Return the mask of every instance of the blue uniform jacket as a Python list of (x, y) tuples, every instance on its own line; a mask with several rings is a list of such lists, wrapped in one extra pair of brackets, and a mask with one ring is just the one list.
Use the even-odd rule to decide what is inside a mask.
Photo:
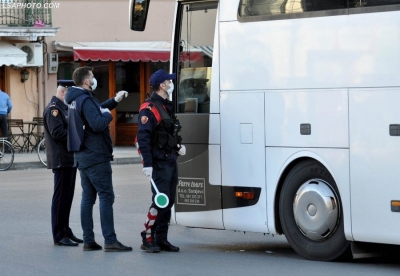
[(74, 162), (74, 158), (73, 153), (67, 151), (67, 139), (68, 117), (68, 106), (55, 96), (53, 96), (50, 102), (45, 109), (43, 113), (44, 125), (44, 131), (46, 142), (47, 169), (56, 169), (62, 167), (73, 167)]
[[(155, 132), (158, 122), (154, 114), (151, 110), (151, 108), (157, 108), (154, 106), (150, 106), (150, 108), (142, 108), (143, 106), (140, 109), (138, 120), (138, 127), (137, 140), (139, 148), (140, 153), (143, 159), (143, 167), (152, 167), (158, 164), (173, 164), (177, 159), (177, 154), (175, 153), (166, 156), (163, 152), (156, 149), (152, 147), (152, 138)], [(162, 97), (157, 94), (153, 92), (150, 98), (153, 101), (157, 101), (161, 103), (172, 117), (173, 113), (173, 103), (167, 99), (163, 99)]]
[(79, 168), (85, 168), (95, 164), (113, 160), (113, 152), (111, 136), (109, 130), (109, 124), (113, 119), (111, 114), (107, 112), (101, 113), (100, 108), (107, 108), (111, 110), (117, 106), (117, 102), (112, 98), (100, 104), (91, 91), (78, 87), (70, 87), (67, 92), (65, 100), (69, 106), (68, 113), (69, 118), (68, 131), (68, 150), (76, 149), (79, 142), (79, 138), (73, 130), (83, 130), (83, 140), (79, 150), (74, 152), (75, 165)]

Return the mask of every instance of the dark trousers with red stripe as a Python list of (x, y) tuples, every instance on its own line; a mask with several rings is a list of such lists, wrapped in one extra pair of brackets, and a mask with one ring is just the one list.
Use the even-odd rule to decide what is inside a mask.
[(152, 202), (144, 225), (145, 229), (141, 233), (143, 241), (152, 241), (154, 237), (157, 243), (167, 241), (168, 229), (171, 216), (171, 209), (175, 202), (177, 182), (178, 182), (178, 176), (177, 163), (172, 164), (157, 164), (153, 165), (153, 172), (152, 177), (160, 193), (165, 193), (169, 199), (169, 205), (164, 208), (158, 208), (154, 202), (154, 200), (156, 193), (154, 189), (150, 184), (152, 192)]
[(73, 236), (72, 231), (69, 226), (69, 222), (70, 212), (72, 204), (74, 194), (77, 169), (69, 167), (65, 167), (63, 168), (53, 169), (54, 177), (54, 191), (52, 200), (51, 213), (52, 230), (54, 242), (58, 242), (60, 240), (65, 237), (69, 237)]

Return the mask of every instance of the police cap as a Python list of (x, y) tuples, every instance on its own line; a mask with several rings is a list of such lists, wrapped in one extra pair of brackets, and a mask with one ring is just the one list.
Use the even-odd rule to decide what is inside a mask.
[(151, 86), (154, 88), (156, 88), (162, 83), (166, 80), (171, 80), (176, 78), (176, 74), (175, 73), (171, 74), (167, 74), (164, 70), (161, 69), (152, 74), (149, 81)]

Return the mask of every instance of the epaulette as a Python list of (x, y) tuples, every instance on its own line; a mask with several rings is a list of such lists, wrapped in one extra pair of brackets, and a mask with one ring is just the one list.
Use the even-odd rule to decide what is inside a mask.
[(155, 117), (158, 123), (162, 120), (160, 119), (162, 119), (157, 107), (154, 103), (149, 100), (145, 100), (145, 102), (140, 106), (139, 111), (140, 112), (145, 109), (149, 110)]
[(55, 102), (51, 102), (50, 105), (50, 107), (52, 107), (56, 106), (56, 103)]
[(153, 103), (147, 100), (145, 100), (145, 102), (141, 104), (140, 109), (139, 107), (139, 112), (144, 109), (149, 109), (147, 110), (151, 111), (154, 105)]
[(154, 105), (154, 104), (150, 102), (145, 108), (151, 111)]

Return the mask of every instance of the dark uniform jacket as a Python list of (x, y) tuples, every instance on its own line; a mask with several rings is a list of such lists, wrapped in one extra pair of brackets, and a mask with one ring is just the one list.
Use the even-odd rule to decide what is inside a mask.
[[(153, 147), (152, 140), (156, 130), (158, 124), (161, 119), (160, 114), (157, 119), (154, 113), (159, 113), (151, 110), (157, 108), (151, 103), (149, 104), (145, 102), (145, 103), (141, 105), (139, 113), (138, 123), (137, 144), (138, 142), (139, 151), (143, 159), (143, 167), (152, 167), (158, 164), (174, 164), (177, 159), (177, 152), (172, 152), (171, 154), (165, 155), (165, 153)], [(164, 99), (156, 93), (153, 92), (150, 97), (151, 101), (158, 101), (165, 109), (169, 114), (172, 118), (174, 116), (173, 109), (173, 103), (167, 99)]]
[[(112, 98), (100, 104), (91, 91), (78, 87), (70, 87), (66, 94), (65, 100), (69, 106), (68, 113), (69, 118), (68, 133), (68, 150), (74, 149), (74, 155), (75, 165), (79, 168), (85, 168), (95, 164), (113, 160), (113, 152), (111, 136), (109, 130), (109, 124), (113, 118), (109, 112), (102, 113), (100, 108), (107, 108), (111, 110), (117, 106), (117, 102)], [(82, 137), (78, 137), (80, 130), (83, 130)]]
[(74, 161), (73, 153), (68, 152), (67, 147), (67, 137), (68, 115), (68, 106), (55, 96), (53, 96), (50, 102), (45, 109), (43, 113), (44, 123), (44, 130), (46, 142), (47, 169), (56, 169), (62, 167), (73, 167)]

